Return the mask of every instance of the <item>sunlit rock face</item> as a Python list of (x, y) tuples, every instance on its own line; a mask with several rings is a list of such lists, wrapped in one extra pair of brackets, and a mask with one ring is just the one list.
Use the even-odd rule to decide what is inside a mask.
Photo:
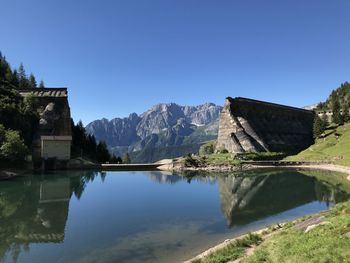
[(150, 162), (166, 158), (170, 158), (177, 157), (192, 152), (197, 152), (202, 143), (211, 140), (216, 139), (218, 130), (218, 120), (222, 107), (211, 103), (207, 103), (196, 106), (183, 106), (173, 103), (155, 105), (145, 112), (140, 115), (135, 113), (131, 114), (126, 118), (116, 118), (109, 121), (108, 119), (95, 120), (86, 126), (87, 132), (94, 135), (98, 141), (105, 141), (113, 153), (117, 155), (122, 155), (129, 151), (133, 161), (146, 162)]
[(242, 98), (232, 98), (228, 97), (225, 102), (220, 118), (217, 146), (217, 150), (225, 149), (232, 153), (253, 152), (264, 152), (268, 151), (275, 152), (286, 152), (288, 153), (297, 152), (306, 148), (312, 144), (313, 140), (312, 130), (314, 114), (312, 111), (281, 105), (265, 102)]

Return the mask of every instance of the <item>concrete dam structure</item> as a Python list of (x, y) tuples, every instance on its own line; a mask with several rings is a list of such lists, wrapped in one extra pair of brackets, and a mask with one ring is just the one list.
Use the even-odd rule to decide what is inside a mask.
[(314, 112), (298, 108), (238, 97), (236, 98), (227, 97), (220, 118), (218, 137), (216, 148), (217, 152), (225, 149), (232, 153), (257, 152), (275, 152), (296, 153), (310, 146), (313, 142), (313, 128)]

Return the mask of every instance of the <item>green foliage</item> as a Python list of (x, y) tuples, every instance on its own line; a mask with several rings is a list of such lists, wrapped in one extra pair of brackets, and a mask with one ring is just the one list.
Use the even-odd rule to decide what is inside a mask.
[(328, 127), (324, 134), (322, 138), (316, 139), (315, 144), (312, 145), (307, 149), (294, 156), (290, 156), (286, 158), (286, 160), (297, 161), (318, 161), (333, 162), (337, 164), (350, 166), (350, 124), (346, 124), (341, 126), (332, 126)]
[(185, 167), (198, 167), (200, 164), (199, 160), (197, 158), (193, 158), (192, 155), (193, 154), (188, 154), (185, 158), (184, 163)]
[(273, 235), (269, 238), (260, 246), (259, 246), (251, 256), (241, 262), (347, 262), (350, 257), (350, 238), (346, 236), (350, 234), (350, 202), (337, 204), (324, 219), (328, 224), (319, 226), (307, 233), (293, 228), (287, 228)]
[(24, 89), (29, 88), (29, 81), (26, 75), (24, 67), (22, 63), (21, 63), (18, 69), (18, 75), (19, 85), (18, 85), (20, 89)]
[(20, 96), (16, 90), (6, 87), (0, 85), (0, 123), (4, 125), (6, 129), (18, 130), (23, 137), (26, 145), (30, 146), (32, 141), (33, 135), (39, 118), (38, 114), (34, 109), (34, 100), (31, 98), (24, 98)]
[(37, 83), (34, 75), (32, 74), (31, 73), (28, 80), (29, 88), (37, 88)]
[(241, 153), (236, 155), (235, 158), (241, 160), (251, 160), (255, 161), (280, 160), (287, 156), (285, 155), (287, 154), (280, 152), (248, 152), (244, 153)]
[(230, 152), (226, 149), (221, 149), (219, 152), (222, 154), (226, 154)]
[(123, 163), (127, 164), (131, 163), (131, 161), (129, 153), (126, 153), (123, 158), (122, 161)]
[(96, 157), (97, 161), (101, 163), (105, 163), (109, 161), (111, 159), (107, 146), (105, 142), (102, 141), (98, 143), (96, 149)]
[(340, 110), (340, 105), (339, 101), (335, 99), (332, 104), (333, 104), (332, 110), (333, 114), (332, 116), (332, 120), (335, 124), (342, 125), (344, 122), (344, 120)]
[(216, 166), (225, 165), (239, 165), (240, 163), (240, 161), (233, 158), (231, 153), (213, 153), (215, 154), (208, 155), (205, 161), (207, 165), (218, 165)]
[(45, 86), (43, 80), (41, 80), (39, 84), (39, 87), (37, 88), (45, 88)]
[(313, 126), (313, 134), (314, 138), (320, 137), (321, 134), (325, 131), (327, 123), (319, 117), (320, 116), (315, 115)]
[(250, 233), (243, 238), (237, 239), (222, 249), (219, 250), (211, 254), (203, 259), (198, 259), (191, 262), (204, 263), (223, 263), (227, 262), (232, 261), (239, 258), (244, 255), (245, 249), (246, 249), (252, 246), (260, 244), (262, 241), (262, 239), (259, 235)]
[(0, 130), (0, 158), (3, 163), (5, 162), (9, 162), (10, 164), (23, 163), (24, 161), (25, 156), (28, 152), (28, 149), (25, 144), (18, 131), (9, 130), (5, 130), (3, 126), (4, 125), (1, 125)]
[(341, 84), (338, 88), (332, 91), (332, 92), (326, 101), (327, 102), (319, 103), (316, 109), (321, 110), (327, 110), (331, 109), (333, 112), (333, 119), (332, 121), (337, 124), (342, 124), (346, 122), (350, 121), (349, 111), (350, 109), (350, 84), (347, 82)]
[(102, 141), (98, 143), (93, 135), (87, 134), (82, 122), (80, 121), (75, 125), (72, 119), (71, 121), (72, 133), (72, 140), (71, 151), (73, 157), (83, 157), (91, 160), (96, 161), (103, 163), (110, 161), (111, 157), (106, 144)]
[(5, 136), (6, 132), (5, 128), (1, 123), (0, 125), (0, 146), (4, 143), (5, 139)]
[(199, 150), (199, 154), (202, 155), (206, 155), (213, 154), (215, 150), (216, 141), (214, 140), (202, 145)]
[(118, 156), (117, 158), (114, 154), (113, 154), (110, 160), (110, 163), (115, 164), (122, 164), (123, 163), (122, 158)]

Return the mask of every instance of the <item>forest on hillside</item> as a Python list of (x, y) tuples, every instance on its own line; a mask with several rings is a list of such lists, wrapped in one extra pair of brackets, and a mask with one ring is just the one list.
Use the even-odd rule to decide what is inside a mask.
[[(13, 166), (24, 165), (26, 156), (31, 154), (33, 137), (39, 122), (40, 115), (36, 106), (35, 97), (31, 96), (22, 97), (19, 93), (19, 90), (28, 89), (45, 88), (44, 82), (40, 81), (38, 85), (34, 74), (27, 74), (22, 63), (17, 69), (11, 67), (6, 58), (0, 53), (0, 167), (9, 167)], [(104, 142), (97, 142), (93, 135), (87, 135), (85, 129), (81, 123), (74, 124), (72, 119), (72, 157), (81, 156), (86, 157), (93, 161), (102, 162), (112, 161), (115, 162), (121, 161), (116, 156), (111, 156)]]

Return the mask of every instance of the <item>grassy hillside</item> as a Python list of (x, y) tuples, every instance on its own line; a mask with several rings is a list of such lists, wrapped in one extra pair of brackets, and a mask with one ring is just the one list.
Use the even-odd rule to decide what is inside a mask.
[(257, 248), (251, 256), (241, 262), (317, 262), (349, 262), (350, 254), (350, 202), (338, 204), (338, 205), (325, 215), (324, 220), (325, 224), (317, 227), (309, 232), (306, 233), (297, 229), (293, 225), (287, 226), (278, 233), (270, 237)]
[(315, 144), (311, 146), (307, 149), (294, 156), (290, 156), (286, 158), (286, 160), (301, 161), (330, 161), (336, 164), (350, 166), (350, 124), (346, 124), (338, 127), (332, 127), (327, 129), (321, 138), (316, 139)]

